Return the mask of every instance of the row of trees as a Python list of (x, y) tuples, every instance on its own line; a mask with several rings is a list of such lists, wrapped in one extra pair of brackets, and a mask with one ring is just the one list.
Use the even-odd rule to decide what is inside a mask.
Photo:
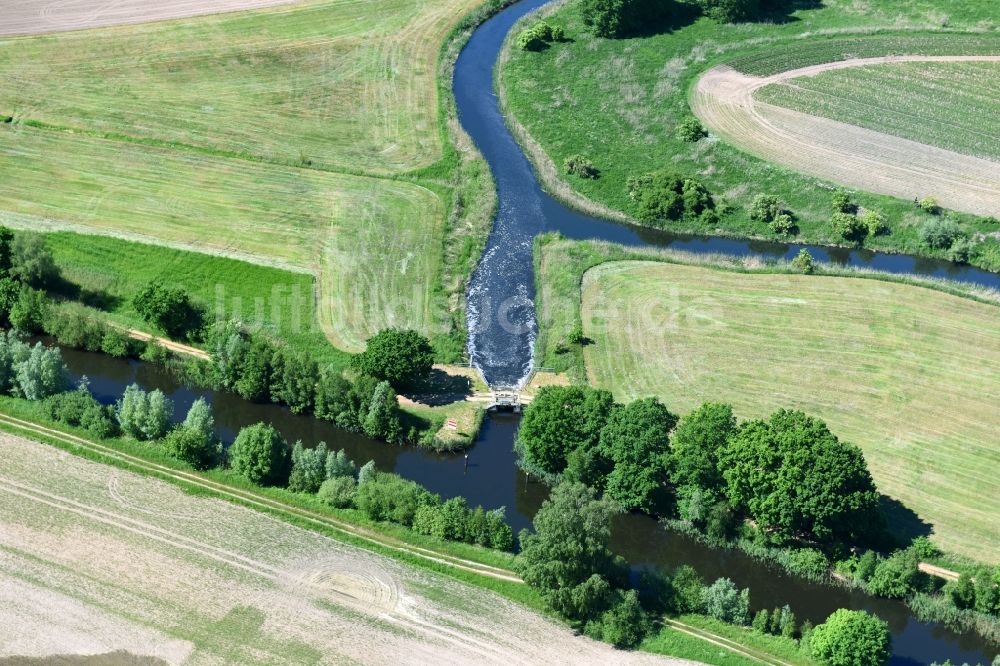
[(722, 537), (744, 516), (754, 519), (760, 532), (778, 543), (802, 538), (828, 546), (856, 543), (879, 534), (884, 525), (877, 492), (859, 448), (839, 441), (822, 422), (797, 411), (780, 410), (767, 420), (754, 420), (738, 424), (729, 405), (708, 403), (680, 420), (655, 398), (637, 400), (625, 405), (616, 404), (607, 391), (576, 386), (544, 388), (525, 411), (516, 445), (523, 467), (550, 480), (557, 476), (586, 484), (626, 510), (639, 510), (659, 516), (677, 516)]

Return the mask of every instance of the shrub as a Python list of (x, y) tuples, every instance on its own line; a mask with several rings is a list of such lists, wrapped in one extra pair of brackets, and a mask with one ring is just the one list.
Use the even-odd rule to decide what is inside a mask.
[(518, 47), (524, 50), (536, 51), (541, 50), (549, 43), (553, 41), (560, 41), (564, 39), (564, 30), (559, 26), (554, 27), (543, 21), (539, 21), (519, 33), (516, 40)]
[(768, 633), (770, 620), (769, 619), (769, 614), (767, 609), (762, 609), (755, 614), (751, 623), (751, 628), (758, 633)]
[(698, 218), (703, 212), (712, 208), (713, 204), (707, 189), (695, 179), (687, 178), (668, 171), (657, 171), (637, 177), (630, 177), (627, 181), (627, 186), (630, 197), (636, 202), (638, 218), (646, 222), (654, 223), (680, 219), (685, 216), (691, 219)]
[(808, 548), (793, 550), (789, 555), (786, 565), (790, 572), (811, 580), (822, 580), (828, 575), (830, 564), (826, 556), (819, 550)]
[(255, 484), (282, 484), (287, 477), (288, 446), (282, 436), (269, 424), (259, 423), (241, 429), (229, 452), (230, 464), (233, 470)]
[(749, 621), (749, 589), (739, 590), (729, 578), (719, 578), (704, 591), (704, 607), (707, 614), (721, 621), (733, 624), (744, 625)]
[(322, 484), (327, 478), (326, 474), (327, 448), (325, 442), (320, 442), (314, 449), (305, 449), (301, 441), (297, 441), (292, 448), (291, 459), (292, 466), (288, 482), (288, 489), (295, 492), (313, 493), (317, 492)]
[(647, 615), (640, 604), (637, 592), (633, 590), (629, 590), (620, 595), (620, 600), (602, 615), (600, 622), (602, 640), (619, 648), (635, 648), (650, 630), (651, 624)]
[(975, 246), (970, 240), (963, 238), (957, 238), (948, 250), (948, 260), (958, 263), (967, 263), (973, 254)]
[(377, 472), (374, 461), (370, 460), (359, 469), (357, 479), (359, 486), (363, 485), (374, 479)]
[(948, 249), (961, 234), (959, 227), (952, 219), (946, 218), (928, 220), (921, 227), (919, 231), (920, 240), (926, 246), (932, 249)]
[(598, 175), (598, 171), (590, 160), (578, 153), (567, 158), (564, 163), (565, 170), (570, 174), (586, 179), (595, 179)]
[(937, 215), (941, 213), (941, 209), (936, 198), (931, 196), (929, 196), (920, 200), (918, 205), (920, 209), (932, 215)]
[(79, 426), (87, 409), (94, 405), (101, 406), (90, 393), (87, 387), (87, 381), (84, 377), (75, 390), (58, 393), (48, 397), (44, 400), (43, 407), (47, 416), (52, 419), (73, 426)]
[(805, 274), (810, 274), (814, 272), (814, 261), (812, 255), (803, 247), (791, 262), (792, 266)]
[(356, 506), (370, 519), (380, 521), (389, 521), (410, 527), (418, 510), (422, 506), (440, 503), (440, 499), (418, 484), (391, 473), (378, 472), (371, 479), (359, 484), (355, 498)]
[(861, 224), (865, 227), (867, 235), (872, 236), (876, 236), (884, 233), (888, 230), (887, 219), (882, 213), (874, 210), (866, 210), (861, 217)]
[(796, 224), (793, 218), (790, 214), (783, 212), (776, 214), (774, 219), (770, 222), (769, 227), (773, 233), (784, 235), (790, 235), (794, 233), (796, 229)]
[(330, 479), (340, 477), (349, 477), (354, 478), (356, 471), (356, 467), (353, 461), (349, 460), (344, 450), (342, 449), (336, 452), (330, 451), (327, 456), (324, 467), (326, 479)]
[(113, 328), (107, 327), (102, 335), (100, 343), (100, 350), (104, 353), (116, 358), (124, 358), (130, 355), (131, 348), (130, 339), (123, 332)]
[[(305, 352), (295, 352), (286, 348), (281, 348), (271, 355), (269, 372), (265, 373), (265, 377), (269, 375), (271, 399), (275, 402), (287, 405), (293, 413), (300, 414), (310, 412), (313, 408), (319, 374), (318, 364)], [(237, 382), (237, 387), (247, 380), (248, 372), (252, 367), (253, 346), (251, 346), (246, 365), (240, 378)], [(255, 389), (248, 389), (248, 393), (257, 393), (257, 381), (263, 377), (253, 379)]]
[(842, 189), (838, 189), (833, 194), (831, 198), (832, 209), (834, 213), (846, 213), (855, 214), (857, 210), (857, 206), (853, 201), (850, 193)]
[(768, 194), (759, 194), (753, 199), (749, 211), (750, 220), (758, 222), (769, 223), (773, 221), (781, 211), (780, 199), (777, 196)]
[(317, 498), (321, 501), (335, 508), (348, 508), (354, 505), (354, 500), (357, 488), (357, 483), (352, 476), (335, 476), (328, 479), (321, 484), (317, 493)]
[(707, 133), (697, 118), (693, 116), (689, 116), (680, 122), (675, 129), (675, 135), (677, 139), (686, 142), (696, 142), (705, 137)]
[(164, 441), (164, 448), (172, 456), (191, 465), (197, 469), (209, 469), (218, 461), (220, 451), (213, 440), (207, 440), (196, 430), (182, 425), (170, 431)]
[(39, 342), (33, 347), (25, 358), (14, 364), (13, 369), (18, 393), (29, 400), (40, 400), (64, 391), (69, 383), (68, 370), (63, 362), (60, 350), (56, 347), (47, 348)]
[(831, 614), (825, 622), (812, 630), (809, 642), (811, 654), (831, 666), (882, 666), (887, 663), (891, 652), (891, 637), (887, 626), (883, 621), (863, 611), (840, 609)]
[(69, 304), (49, 309), (43, 324), (46, 332), (55, 338), (58, 343), (66, 347), (96, 351), (100, 349), (106, 326), (101, 322), (92, 317), (85, 307), (75, 304)]
[(384, 329), (368, 340), (365, 351), (352, 357), (352, 366), (359, 371), (380, 380), (388, 381), (397, 391), (422, 380), (429, 374), (434, 361), (433, 350), (428, 339), (413, 330), (393, 329)]
[(162, 438), (167, 433), (173, 410), (172, 402), (158, 389), (148, 393), (134, 383), (127, 387), (116, 407), (116, 414), (120, 427), (125, 434), (140, 440), (150, 440)]
[(154, 365), (162, 365), (166, 364), (170, 357), (170, 351), (156, 342), (151, 341), (146, 343), (140, 355), (141, 360)]
[(957, 582), (950, 592), (950, 596), (957, 609), (970, 609), (975, 607), (976, 603), (976, 590), (972, 579), (968, 572), (962, 572)]
[(921, 575), (918, 568), (918, 559), (915, 554), (909, 551), (898, 551), (888, 558), (878, 563), (867, 585), (867, 589), (870, 594), (891, 598), (904, 598), (916, 590), (921, 581)]
[(59, 270), (41, 235), (22, 232), (15, 235), (11, 245), (10, 266), (9, 272), (12, 277), (26, 284), (39, 288), (53, 285), (59, 279)]
[(705, 608), (705, 584), (694, 568), (687, 565), (683, 565), (675, 570), (671, 583), (677, 613), (703, 613)]
[(857, 242), (862, 241), (867, 233), (867, 228), (855, 214), (851, 213), (835, 212), (832, 217), (831, 222), (834, 233), (838, 236), (846, 240)]
[(180, 288), (168, 287), (157, 281), (151, 281), (133, 297), (132, 304), (137, 313), (148, 323), (156, 327), (172, 337), (183, 338), (194, 338), (200, 334), (199, 330), (203, 324), (203, 317), (201, 312), (192, 302), (187, 292)]

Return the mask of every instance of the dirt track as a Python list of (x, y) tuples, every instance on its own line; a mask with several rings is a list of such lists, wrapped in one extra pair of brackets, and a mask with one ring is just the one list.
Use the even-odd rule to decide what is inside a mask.
[(789, 71), (768, 77), (747, 76), (727, 66), (718, 66), (705, 73), (696, 84), (691, 101), (692, 109), (708, 129), (742, 150), (803, 173), (830, 180), (846, 186), (908, 199), (934, 195), (943, 207), (984, 215), (1000, 215), (1000, 163), (966, 155), (832, 120), (818, 117), (760, 102), (754, 99), (754, 92), (765, 85), (836, 69), (905, 61), (936, 62), (999, 61), (1000, 56), (891, 56), (833, 62)]
[(224, 12), (245, 10), (290, 3), (297, 0), (37, 0), (0, 0), (0, 36), (24, 35), (155, 21)]
[(69, 455), (54, 448), (9, 435), (1, 435), (0, 457), (5, 463), (0, 479), (0, 602), (0, 621), (13, 632), (0, 632), (0, 658), (11, 655), (94, 654), (122, 649), (168, 661), (294, 663), (322, 654), (325, 660), (367, 663), (671, 663), (648, 655), (616, 652), (607, 646), (571, 635), (568, 630), (495, 595), (280, 522), (265, 515), (218, 500), (184, 494), (174, 486)]

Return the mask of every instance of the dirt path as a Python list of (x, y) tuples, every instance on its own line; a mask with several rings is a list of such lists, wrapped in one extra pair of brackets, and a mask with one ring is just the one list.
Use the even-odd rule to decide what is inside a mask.
[(910, 199), (934, 195), (943, 207), (984, 215), (1000, 215), (1000, 163), (966, 155), (836, 121), (810, 115), (757, 101), (753, 94), (761, 87), (799, 77), (812, 76), (825, 71), (896, 62), (1000, 62), (1000, 56), (923, 56), (913, 55), (844, 60), (792, 70), (768, 77), (748, 76), (725, 66), (713, 67), (698, 80), (691, 98), (692, 109), (708, 129), (742, 150), (801, 172), (859, 189)]
[(210, 354), (204, 350), (163, 338), (157, 337), (145, 332), (133, 329), (125, 329), (128, 336), (134, 339), (146, 342), (153, 342), (161, 346), (174, 353), (193, 356), (205, 360), (210, 359)]
[(288, 4), (296, 0), (73, 0), (0, 0), (0, 36), (9, 36), (66, 31), (156, 21), (217, 13), (254, 9), (275, 5)]

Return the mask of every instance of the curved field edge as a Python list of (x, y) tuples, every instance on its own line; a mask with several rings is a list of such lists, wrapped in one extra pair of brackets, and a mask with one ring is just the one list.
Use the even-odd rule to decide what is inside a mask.
[[(550, 237), (540, 242), (535, 256), (540, 268), (538, 303), (541, 331), (537, 352), (545, 365), (569, 370), (577, 379), (613, 390), (619, 398), (658, 394), (671, 408), (684, 412), (709, 399), (733, 402), (742, 418), (761, 417), (780, 407), (795, 407), (826, 419), (834, 433), (862, 447), (880, 489), (919, 514), (908, 518), (910, 528), (925, 520), (935, 525), (935, 537), (948, 551), (980, 561), (994, 561), (1000, 548), (996, 518), (983, 509), (1000, 496), (1000, 486), (982, 475), (995, 451), (990, 451), (989, 404), (997, 383), (988, 376), (989, 358), (1000, 344), (975, 345), (971, 338), (956, 342), (951, 326), (974, 315), (1000, 317), (1000, 293), (978, 289), (956, 289), (947, 283), (822, 267), (818, 276), (803, 276), (786, 264), (766, 266), (725, 258), (707, 260), (673, 252), (643, 252), (603, 243), (575, 243)], [(632, 265), (658, 275), (645, 280), (630, 278), (619, 284), (643, 290), (641, 305), (600, 281), (599, 275), (625, 274)], [(570, 330), (579, 324), (595, 344), (582, 347), (565, 343)], [(810, 307), (805, 301), (821, 302), (818, 309), (794, 324), (785, 310)], [(976, 330), (980, 343), (1000, 328), (983, 320)], [(933, 305), (955, 315), (941, 320), (925, 311)], [(702, 283), (726, 282), (726, 290), (708, 292)], [(757, 321), (755, 311), (771, 312), (773, 319)], [(749, 308), (739, 318), (729, 317), (739, 306)], [(873, 298), (881, 305), (873, 312), (868, 309)], [(617, 338), (629, 334), (629, 345)]]
[[(568, 206), (599, 217), (646, 226), (634, 218), (625, 185), (626, 178), (662, 168), (700, 175), (729, 213), (714, 229), (686, 221), (667, 222), (666, 230), (711, 236), (788, 241), (788, 236), (776, 235), (764, 224), (751, 221), (745, 212), (756, 193), (775, 193), (798, 215), (799, 233), (793, 240), (832, 246), (846, 245), (830, 228), (829, 197), (834, 185), (759, 159), (717, 140), (684, 143), (672, 137), (673, 126), (689, 114), (688, 93), (700, 74), (713, 66), (747, 59), (748, 70), (770, 55), (795, 62), (798, 49), (808, 49), (801, 62), (852, 57), (854, 42), (865, 42), (879, 55), (899, 53), (902, 43), (936, 44), (940, 52), (1000, 53), (1000, 35), (990, 32), (989, 22), (970, 24), (969, 31), (931, 30), (916, 20), (908, 32), (899, 32), (904, 20), (865, 27), (847, 25), (825, 28), (803, 25), (804, 34), (764, 36), (766, 30), (791, 30), (795, 20), (782, 27), (748, 24), (724, 27), (732, 33), (720, 41), (711, 36), (716, 28), (706, 19), (657, 36), (625, 40), (598, 40), (584, 32), (574, 8), (559, 0), (522, 19), (505, 44), (497, 67), (497, 89), (506, 123), (529, 159), (544, 189)], [(866, 247), (880, 251), (947, 258), (943, 251), (929, 249), (919, 241), (918, 230), (927, 217), (914, 211), (911, 201), (860, 190), (854, 193), (860, 205), (886, 213), (893, 232), (866, 241)], [(992, 220), (956, 212), (954, 216), (967, 233), (984, 239), (969, 263), (990, 270), (1000, 270), (1000, 242), (991, 236), (1000, 229)], [(555, 44), (539, 53), (514, 48), (515, 33), (540, 17), (567, 28), (575, 44)], [(589, 157), (602, 173), (595, 181), (565, 175), (557, 164), (571, 153)], [(605, 65), (613, 81), (621, 80), (621, 90), (605, 91), (591, 74)], [(650, 49), (662, 67), (657, 72), (649, 62)], [(646, 133), (636, 133), (630, 122), (642, 122)], [(538, 85), (543, 77), (558, 82), (549, 88)], [(673, 39), (680, 40), (675, 48), (665, 47)], [(612, 58), (615, 47), (624, 51)]]
[(1000, 133), (993, 119), (1000, 104), (1000, 90), (993, 84), (1000, 75), (1000, 62), (935, 62), (892, 61), (843, 70), (830, 70), (784, 80), (757, 89), (754, 99), (770, 104), (985, 159), (1000, 160)]
[[(690, 100), (692, 111), (712, 134), (749, 153), (800, 172), (836, 182), (842, 185), (914, 200), (933, 194), (942, 207), (985, 215), (1000, 212), (1000, 162), (964, 154), (899, 136), (921, 132), (915, 129), (887, 133), (762, 101), (757, 91), (835, 71), (846, 71), (889, 63), (980, 64), (1000, 64), (998, 55), (958, 56), (907, 55), (841, 60), (786, 71), (767, 77), (753, 77), (740, 73), (728, 66), (716, 66), (698, 78)], [(895, 105), (901, 102), (886, 90), (880, 92), (885, 100)]]

